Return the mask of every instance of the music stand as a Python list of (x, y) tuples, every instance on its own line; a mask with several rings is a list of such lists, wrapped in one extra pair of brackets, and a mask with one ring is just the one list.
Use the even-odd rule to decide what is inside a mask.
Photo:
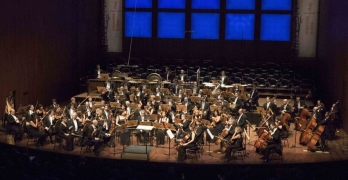
[[(170, 143), (173, 138), (174, 138), (174, 134), (173, 134), (171, 129), (167, 129), (166, 132), (168, 136), (169, 140), (168, 150), (168, 155), (170, 158), (170, 151), (171, 147), (170, 149)], [(163, 154), (166, 155), (167, 155), (167, 154)]]
[(188, 96), (192, 96), (192, 92), (193, 94), (192, 89), (184, 89), (184, 91)]
[(107, 80), (111, 79), (109, 75), (110, 74), (105, 73), (101, 73), (100, 76), (100, 78), (98, 79), (103, 80)]
[(168, 104), (162, 104), (161, 106), (164, 111), (169, 111), (171, 108), (172, 107)]
[(186, 112), (187, 111), (187, 107), (184, 105), (176, 105), (176, 107), (177, 111)]
[(212, 93), (211, 89), (202, 89), (202, 93), (205, 95), (211, 95)]
[(172, 96), (173, 101), (177, 103), (181, 101), (179, 96)]
[(117, 108), (117, 109), (121, 108), (121, 107), (120, 103), (114, 102), (110, 102), (110, 107), (113, 108)]
[(197, 96), (191, 96), (191, 101), (195, 103), (200, 103), (202, 98)]
[(100, 94), (101, 93), (107, 92), (106, 87), (102, 86), (97, 86), (97, 90)]
[(207, 98), (207, 102), (211, 104), (215, 104), (217, 100), (216, 98)]
[[(110, 154), (113, 154), (115, 156), (117, 154), (121, 154), (121, 152), (118, 153), (116, 151), (116, 135), (117, 131), (122, 131), (123, 134), (124, 132), (124, 130), (128, 127), (126, 126), (128, 125), (124, 124), (120, 126), (119, 126), (115, 129), (113, 133), (115, 138), (114, 139), (114, 152)], [(124, 148), (124, 143), (122, 143), (122, 149), (118, 149), (123, 151), (122, 152), (124, 152), (125, 146)], [(119, 141), (122, 142), (122, 140)]]
[(168, 88), (161, 88), (160, 92), (161, 92), (166, 95), (170, 95), (170, 92)]
[[(142, 130), (147, 131), (147, 132), (152, 130), (153, 128), (153, 126), (149, 125), (151, 126), (147, 125), (138, 125), (136, 129), (138, 130)], [(147, 155), (147, 139), (145, 139), (146, 153)], [(147, 137), (149, 135), (145, 136)], [(142, 123), (141, 121), (140, 123)], [(148, 134), (150, 133), (146, 133)]]
[(212, 112), (216, 110), (219, 110), (217, 111), (221, 112), (221, 106), (218, 106), (210, 105), (210, 111), (212, 111)]
[(147, 115), (147, 120), (154, 121), (158, 120), (158, 114), (150, 114), (152, 115)]

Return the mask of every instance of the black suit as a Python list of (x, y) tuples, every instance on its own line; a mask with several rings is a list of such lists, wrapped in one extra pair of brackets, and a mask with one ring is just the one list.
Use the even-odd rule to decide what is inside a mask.
[(301, 100), (299, 102), (295, 101), (293, 107), (294, 107), (294, 111), (296, 112), (300, 111), (299, 110), (298, 106), (305, 108), (307, 108), (307, 104), (306, 106), (305, 101)]
[[(138, 130), (137, 129), (137, 134), (136, 132), (138, 142), (142, 142), (141, 143), (143, 142), (143, 138), (142, 137), (144, 137), (144, 138), (147, 137), (148, 133), (146, 131)], [(147, 116), (141, 116), (141, 114), (138, 118), (138, 124), (139, 126), (140, 122), (144, 122), (149, 120), (148, 119)]]
[(98, 131), (99, 131), (96, 126), (95, 128), (92, 124), (91, 126), (88, 127), (87, 132), (87, 138), (88, 138), (87, 142), (93, 145), (94, 145), (94, 150), (93, 150), (95, 154), (97, 154), (101, 151), (100, 150), (101, 145), (102, 147), (103, 141), (102, 139), (98, 139), (97, 141), (96, 137), (93, 136), (93, 133), (96, 129), (97, 133), (96, 133), (98, 137)]
[(187, 111), (190, 115), (193, 108), (192, 103), (188, 102), (189, 101), (185, 102), (183, 100), (182, 105), (185, 105), (187, 107)]
[(250, 100), (253, 106), (254, 105), (259, 106), (258, 99), (259, 101), (259, 95), (257, 90), (253, 91), (251, 91), (250, 94)]
[[(53, 142), (52, 140), (52, 136), (56, 134), (56, 129), (54, 127), (56, 121), (54, 117), (52, 117), (49, 115), (47, 115), (43, 120), (44, 125), (45, 129), (45, 131), (50, 138), (50, 141)], [(47, 128), (49, 129), (46, 129)]]
[(280, 131), (277, 129), (276, 129), (272, 136), (272, 140), (273, 141), (269, 142), (264, 151), (264, 159), (269, 160), (270, 151), (274, 149), (279, 155), (282, 155), (282, 151), (280, 135)]
[[(284, 105), (280, 106), (280, 108), (279, 112), (283, 112), (281, 111), (285, 110), (285, 112), (290, 114), (291, 112), (291, 106), (290, 105), (286, 105), (282, 104)], [(286, 107), (285, 108), (285, 106), (286, 106)]]
[(225, 85), (229, 83), (229, 80), (227, 76), (224, 76), (224, 78), (222, 81), (222, 76), (219, 76), (218, 79), (219, 80), (221, 81), (221, 84), (225, 84)]
[(172, 81), (173, 77), (172, 73), (168, 72), (165, 72), (163, 75), (163, 79), (167, 81)]
[(247, 117), (244, 113), (240, 115), (239, 116), (236, 120), (237, 120), (236, 125), (241, 127), (242, 128), (246, 128), (246, 123)]
[[(25, 117), (25, 122), (31, 122), (29, 121), (33, 118), (32, 117), (29, 111), (27, 111)], [(34, 113), (34, 112), (33, 111), (33, 113)]]
[(199, 105), (199, 109), (202, 109), (203, 111), (203, 117), (201, 118), (205, 119), (209, 119), (207, 118), (209, 114), (209, 108), (210, 106), (208, 102), (204, 102), (204, 105), (202, 101)]
[(14, 117), (10, 114), (11, 115), (7, 115), (7, 123), (8, 121), (7, 130), (9, 132), (13, 132), (15, 133), (14, 140), (15, 141), (21, 140), (22, 138), (23, 133), (23, 129), (20, 125), (19, 122), (17, 123)]
[(78, 120), (76, 118), (76, 121), (77, 127), (76, 127), (73, 119), (69, 119), (67, 122), (67, 127), (70, 128), (71, 126), (71, 132), (75, 133), (76, 134), (81, 134), (81, 129), (82, 129), (84, 125)]
[(94, 72), (95, 78), (98, 78), (98, 74), (99, 74), (101, 74), (103, 72), (102, 69), (99, 69), (99, 73), (98, 72), (98, 70), (96, 68)]
[(186, 82), (188, 81), (188, 75), (186, 74), (179, 74), (179, 80)]
[(235, 108), (231, 110), (233, 111), (232, 112), (236, 113), (241, 107), (242, 107), (243, 103), (241, 98), (237, 98), (237, 101), (236, 98), (234, 98), (233, 102), (232, 100), (233, 103), (236, 102), (235, 104)]

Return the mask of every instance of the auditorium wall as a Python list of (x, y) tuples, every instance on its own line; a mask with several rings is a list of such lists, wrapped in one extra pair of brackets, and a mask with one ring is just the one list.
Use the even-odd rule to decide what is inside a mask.
[(90, 0), (54, 0), (50, 1), (44, 0), (3, 0), (0, 6), (0, 81), (1, 85), (0, 98), (0, 113), (3, 114), (5, 99), (13, 89), (16, 93), (16, 109), (21, 105), (38, 102), (44, 105), (49, 105), (54, 97), (59, 101), (63, 101), (67, 100), (74, 95), (80, 92), (79, 85), (79, 78), (86, 74), (89, 69), (94, 67), (98, 60), (101, 50), (100, 44), (101, 40), (100, 15), (101, 5), (100, 1)]

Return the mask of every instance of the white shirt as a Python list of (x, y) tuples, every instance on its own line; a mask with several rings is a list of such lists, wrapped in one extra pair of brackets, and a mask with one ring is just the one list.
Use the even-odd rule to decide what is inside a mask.
[(271, 131), (271, 135), (272, 135), (276, 132), (277, 128), (274, 128), (272, 132)]
[(253, 97), (254, 91), (252, 91), (250, 98), (252, 98)]
[(73, 119), (74, 127), (75, 127), (75, 131), (79, 131), (78, 130), (77, 120), (75, 119)]
[(110, 86), (111, 88), (110, 83), (110, 82), (106, 82), (106, 88), (109, 92), (111, 90)]
[(98, 70), (97, 73), (98, 74), (98, 78), (100, 78), (100, 70)]
[(266, 109), (270, 108), (269, 107), (270, 102), (267, 103), (267, 108)]
[(15, 119), (16, 123), (20, 123), (19, 122), (18, 118), (14, 115), (11, 116)]
[(234, 103), (235, 105), (238, 99), (238, 97), (236, 97)]
[(238, 123), (241, 118), (243, 114), (243, 112), (239, 117), (237, 121), (237, 125)]

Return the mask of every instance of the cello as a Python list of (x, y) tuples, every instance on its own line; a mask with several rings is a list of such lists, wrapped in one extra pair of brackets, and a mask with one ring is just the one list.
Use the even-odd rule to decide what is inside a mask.
[(305, 109), (302, 109), (299, 115), (299, 117), (296, 117), (295, 120), (295, 130), (298, 131), (305, 129), (307, 124), (308, 123), (307, 118), (309, 114), (309, 110), (307, 108), (303, 108)]
[[(316, 148), (316, 146), (315, 146), (320, 137), (324, 131), (325, 129), (325, 125), (321, 125), (321, 124), (325, 124), (326, 121), (330, 119), (331, 116), (334, 112), (332, 108), (331, 110), (327, 115), (323, 121), (324, 121), (324, 123), (320, 123), (320, 125), (319, 126), (316, 122), (315, 131), (313, 133), (312, 137), (307, 145), (309, 151), (310, 150), (315, 150)], [(339, 100), (333, 105), (336, 106), (339, 102), (340, 100)]]

